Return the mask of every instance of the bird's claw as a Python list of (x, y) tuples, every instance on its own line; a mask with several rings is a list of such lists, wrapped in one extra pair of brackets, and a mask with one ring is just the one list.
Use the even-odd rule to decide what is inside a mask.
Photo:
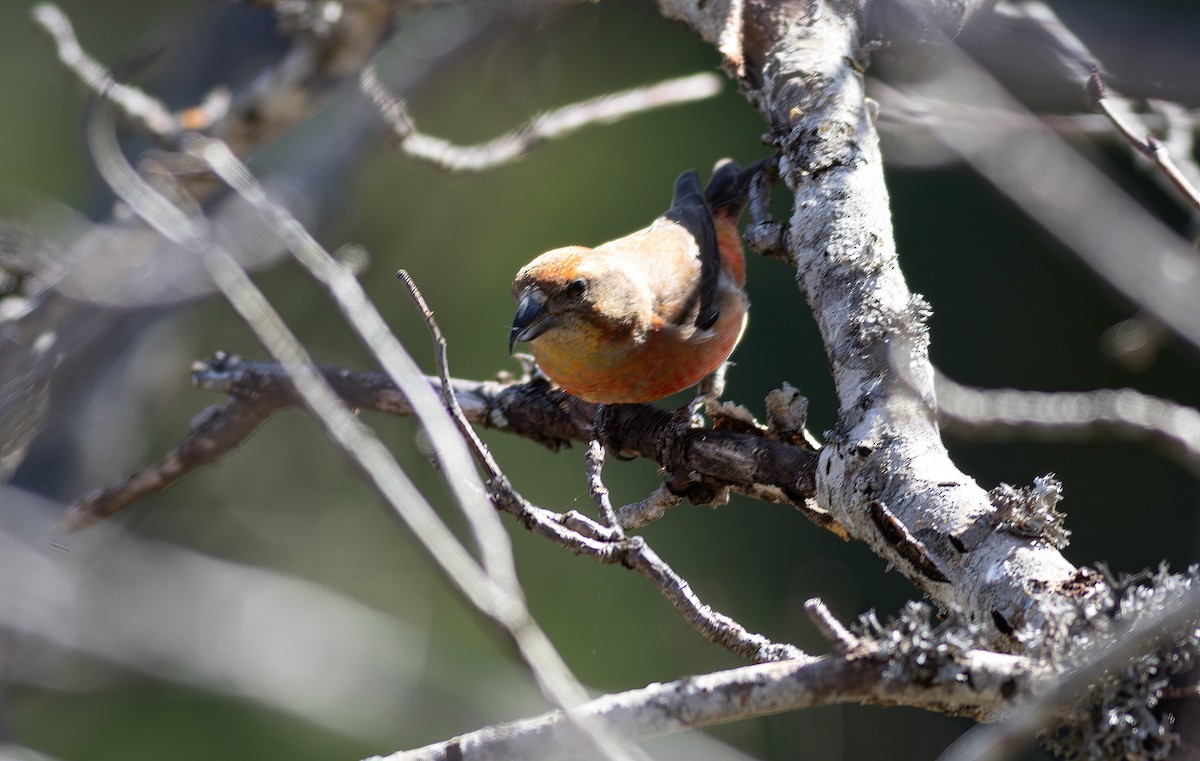
[(730, 363), (726, 361), (711, 373), (703, 378), (697, 386), (697, 395), (688, 406), (691, 412), (692, 427), (702, 427), (704, 423), (701, 410), (710, 417), (714, 416), (715, 410), (720, 398), (725, 393), (727, 369)]
[(697, 387), (697, 399), (702, 399), (706, 401), (716, 401), (724, 394), (726, 387), (726, 375), (730, 363), (726, 360), (712, 372), (701, 380)]
[(614, 434), (612, 427), (614, 418), (612, 404), (598, 404), (596, 408), (596, 414), (593, 424), (593, 437), (600, 442), (604, 449), (606, 454), (618, 460), (627, 461), (634, 460), (636, 456), (623, 454), (621, 446)]

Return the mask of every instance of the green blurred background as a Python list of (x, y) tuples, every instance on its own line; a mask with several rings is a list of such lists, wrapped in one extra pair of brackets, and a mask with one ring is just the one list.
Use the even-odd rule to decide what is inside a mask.
[[(119, 521), (130, 531), (219, 557), (294, 574), (350, 596), (427, 634), (404, 711), (373, 737), (348, 737), (260, 706), (142, 675), (117, 674), (85, 690), (10, 683), (1, 706), (11, 740), (63, 759), (351, 759), (432, 742), (491, 722), (534, 714), (546, 707), (503, 639), (462, 603), (307, 418), (291, 411), (276, 418), (225, 462), (143, 503)], [(414, 356), (432, 371), (428, 334), (392, 273), (406, 267), (424, 291), (448, 337), (453, 374), (478, 379), (518, 369), (506, 353), (511, 275), (537, 252), (568, 243), (596, 244), (641, 227), (666, 207), (675, 174), (729, 156), (746, 162), (763, 155), (761, 118), (729, 86), (717, 99), (651, 113), (542, 146), (524, 161), (481, 176), (448, 176), (406, 160), (374, 137), (356, 170), (337, 180), (336, 204), (318, 233), (329, 248), (358, 243), (371, 254), (363, 283)], [(954, 166), (888, 171), (901, 260), (912, 288), (933, 303), (933, 360), (965, 383), (1051, 390), (1131, 386), (1192, 404), (1200, 404), (1195, 353), (1170, 342), (1146, 371), (1130, 372), (1104, 355), (1100, 335), (1134, 311), (981, 180)], [(496, 135), (538, 111), (578, 99), (717, 66), (716, 53), (645, 3), (613, 1), (567, 9), (548, 20), (494, 36), (412, 99), (412, 111), (422, 130), (467, 143)], [(918, 593), (860, 545), (843, 543), (789, 509), (737, 498), (721, 509), (681, 507), (641, 533), (706, 601), (753, 630), (818, 651), (824, 647), (803, 614), (803, 601), (819, 595), (846, 621), (872, 608), (886, 617)], [(1196, 559), (1196, 482), (1182, 467), (1142, 446), (1107, 442), (1063, 445), (950, 441), (957, 463), (986, 487), (1054, 472), (1064, 481), (1073, 563), (1107, 562), (1117, 571), (1135, 571), (1166, 560), (1176, 569)], [(740, 663), (694, 633), (640, 576), (569, 555), (509, 524), (532, 611), (583, 681), (596, 690), (618, 691)], [(0, 183), (62, 201), (100, 220), (107, 205), (81, 139), (85, 99), (30, 22), (24, 2), (0, 5)], [(219, 400), (190, 388), (189, 363), (220, 349), (262, 359), (266, 355), (224, 302), (208, 299), (153, 315), (161, 332), (146, 357), (159, 380), (135, 402), (136, 417), (114, 426), (102, 457), (58, 468), (54, 443), (43, 443), (17, 481), (65, 501), (149, 461), (176, 442), (195, 413)], [(248, 11), (233, 35), (210, 19), (233, 12), (224, 2), (63, 2), (87, 50), (114, 65), (159, 40), (169, 52), (144, 80), (175, 105), (184, 105), (224, 76), (244, 76), (260, 65), (270, 24)], [(970, 723), (912, 710), (839, 705), (711, 729), (712, 735), (761, 759), (933, 758)], [(822, 349), (810, 315), (786, 265), (753, 257), (749, 263), (752, 321), (730, 374), (728, 396), (761, 414), (763, 396), (786, 380), (810, 396), (812, 428), (819, 433), (835, 421), (836, 406)], [(1190, 4), (1094, 2), (1055, 5), (1134, 93), (1198, 103), (1199, 63), (1184, 30), (1200, 28), (1200, 14)], [(373, 364), (319, 290), (295, 266), (285, 262), (256, 278), (320, 362), (366, 369)], [(519, 490), (547, 508), (589, 510), (580, 448), (552, 454), (530, 443), (495, 434), (486, 437)], [(412, 422), (367, 415), (411, 475), (456, 526), (446, 493)], [(1028, 102), (1047, 109), (1078, 109), (1082, 98), (1033, 61), (1013, 53), (1002, 71)], [(1113, 147), (1098, 159), (1145, 204), (1182, 230), (1185, 218)], [(636, 462), (608, 464), (605, 475), (617, 501), (639, 500), (659, 483), (654, 467)], [(400, 30), (392, 55), (421, 55), (421, 32)], [(268, 166), (286, 165), (300, 132), (262, 158)], [(331, 129), (344, 98), (304, 130)], [(94, 410), (110, 404), (100, 389), (77, 404)]]

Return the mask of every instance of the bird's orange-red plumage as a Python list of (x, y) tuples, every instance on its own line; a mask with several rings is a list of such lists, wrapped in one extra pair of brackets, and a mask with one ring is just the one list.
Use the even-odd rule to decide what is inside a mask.
[(542, 372), (565, 390), (591, 402), (620, 403), (653, 401), (693, 386), (721, 366), (736, 346), (746, 325), (745, 261), (737, 224), (745, 204), (749, 182), (757, 166), (743, 170), (730, 162), (720, 163), (705, 191), (692, 171), (680, 176), (671, 208), (647, 228), (594, 248), (575, 246), (557, 249), (538, 256), (518, 273), (512, 289), (519, 305), (509, 342), (527, 341)]

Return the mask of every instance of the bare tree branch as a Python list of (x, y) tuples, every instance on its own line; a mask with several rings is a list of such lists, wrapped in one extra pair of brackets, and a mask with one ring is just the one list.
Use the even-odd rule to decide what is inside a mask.
[[(927, 658), (929, 679), (907, 682), (891, 651), (877, 649), (850, 660), (839, 656), (742, 667), (602, 697), (583, 706), (581, 710), (625, 736), (641, 739), (748, 718), (817, 706), (849, 702), (920, 707), (969, 715), (1008, 701), (1005, 696), (1028, 689), (1034, 675), (1024, 658), (985, 651), (911, 651), (908, 656)], [(537, 718), (490, 727), (418, 749), (370, 759), (374, 761), (440, 761), (447, 758), (468, 758), (480, 761), (565, 758), (578, 754), (578, 736), (558, 713), (551, 713)]]
[(443, 139), (418, 132), (404, 102), (390, 94), (379, 80), (374, 67), (365, 67), (360, 77), (361, 88), (376, 107), (391, 130), (395, 146), (409, 156), (449, 172), (483, 172), (517, 161), (543, 142), (562, 138), (591, 125), (612, 123), (652, 109), (692, 102), (713, 96), (720, 92), (721, 82), (714, 74), (702, 73), (668, 80), (652, 85), (609, 94), (559, 108), (535, 117), (523, 125), (486, 143), (470, 146), (457, 146)]
[(326, 20), (294, 20), (290, 29), (293, 46), (274, 66), (269, 67), (253, 82), (230, 97), (224, 90), (215, 91), (204, 104), (173, 114), (161, 102), (138, 89), (116, 81), (106, 69), (83, 51), (65, 14), (53, 3), (43, 2), (33, 8), (33, 18), (53, 37), (60, 61), (93, 93), (117, 106), (125, 117), (152, 135), (170, 141), (187, 130), (202, 130), (227, 142), (240, 155), (310, 117), (338, 91), (335, 84), (358, 71), (383, 42), (391, 20), (402, 3), (386, 2), (345, 4), (333, 24)]
[(200, 468), (215, 464), (235, 449), (283, 405), (270, 400), (249, 401), (231, 397), (223, 406), (206, 409), (194, 420), (188, 437), (158, 461), (139, 470), (127, 479), (89, 494), (73, 505), (58, 521), (55, 529), (65, 532), (77, 532), (111, 516), (144, 497), (164, 490), (180, 479)]
[[(64, 273), (42, 279), (19, 311), (7, 310), (2, 319), (8, 340), (0, 348), (0, 372), (37, 365), (36, 392), (0, 394), (0, 439), (11, 440), (19, 432), (10, 428), (14, 422), (26, 430), (41, 430), (51, 418), (41, 413), (52, 378), (57, 380), (76, 372), (93, 376), (137, 331), (138, 309), (183, 301), (211, 290), (197, 260), (155, 235), (119, 207), (111, 218), (72, 241), (55, 266), (70, 264)], [(60, 60), (92, 92), (100, 95), (101, 112), (114, 106), (138, 129), (161, 140), (185, 130), (203, 129), (229, 140), (245, 153), (307, 119), (339, 91), (339, 83), (369, 59), (391, 32), (391, 20), (403, 9), (428, 3), (400, 0), (396, 2), (320, 4), (321, 18), (282, 29), (288, 45), (275, 60), (262, 62), (262, 73), (250, 84), (233, 92), (219, 85), (201, 105), (175, 114), (149, 95), (116, 80), (81, 48), (67, 19), (53, 3), (41, 3), (33, 9), (34, 20), (53, 37)], [(176, 193), (173, 201), (194, 204), (189, 195), (205, 201), (217, 187), (210, 176), (185, 157), (160, 151), (146, 163), (148, 172), (166, 177), (166, 187), (181, 182), (188, 191)], [(330, 177), (368, 142), (342, 135), (339, 144), (321, 146), (290, 166), (288, 171)], [(439, 56), (409, 66), (404, 91), (427, 75)], [(43, 363), (36, 347), (43, 338), (54, 339), (51, 361)], [(258, 267), (278, 259), (277, 250), (256, 253)], [(14, 469), (24, 456), (24, 450), (6, 453), (6, 465)], [(119, 303), (124, 309), (99, 312), (93, 305)], [(84, 343), (94, 349), (102, 343), (113, 347), (107, 352), (79, 350)], [(248, 235), (247, 252), (264, 242)], [(355, 119), (348, 119), (338, 128), (353, 131)], [(103, 133), (89, 127), (89, 140)], [(54, 393), (72, 393), (56, 383)], [(448, 35), (448, 52), (458, 49)], [(321, 192), (306, 201), (322, 201)], [(101, 122), (112, 114), (98, 114)]]
[[(68, 531), (85, 527), (142, 497), (145, 483), (164, 488), (169, 482), (162, 473), (176, 474), (171, 464), (182, 460), (190, 466), (200, 457), (206, 464), (220, 459), (254, 431), (251, 425), (236, 428), (243, 419), (258, 421), (259, 416), (302, 402), (283, 367), (221, 355), (197, 366), (194, 379), (199, 388), (233, 395), (230, 403), (207, 413), (204, 424), (197, 427), (192, 436), (160, 462), (77, 503), (62, 521)], [(574, 553), (606, 563), (620, 563), (646, 576), (698, 631), (711, 640), (742, 656), (764, 661), (798, 657), (800, 651), (753, 633), (705, 605), (681, 578), (637, 536), (618, 544), (617, 535), (581, 515), (556, 513), (530, 504), (509, 488), (503, 490), (510, 501), (499, 504), (531, 530)], [(590, 405), (547, 389), (544, 383), (508, 384), (454, 380), (452, 385), (465, 417), (475, 423), (520, 432), (528, 425), (527, 435), (538, 435), (544, 443), (560, 445), (567, 440), (547, 441), (546, 436), (564, 435), (579, 442), (592, 439), (590, 424), (577, 422), (589, 417), (571, 404), (590, 410)], [(389, 414), (412, 415), (411, 407), (384, 373), (356, 373), (328, 368), (321, 370), (326, 380), (347, 405), (356, 409), (371, 409)], [(646, 405), (643, 416), (617, 416), (626, 423), (613, 428), (614, 440), (631, 450), (645, 440), (656, 441), (671, 420), (671, 414)], [(689, 446), (709, 449), (703, 434), (719, 433), (709, 430), (692, 433), (696, 440)], [(742, 448), (769, 447), (770, 440), (745, 438)], [(258, 411), (252, 416), (227, 409), (236, 401)], [(715, 463), (722, 458), (718, 445), (698, 460)], [(208, 430), (239, 432), (218, 437)], [(431, 386), (440, 385), (438, 379), (425, 379)], [(541, 420), (548, 430), (535, 428)]]
[(613, 530), (618, 538), (623, 537), (623, 527), (617, 517), (607, 488), (604, 484), (602, 478), (602, 468), (605, 455), (604, 447), (598, 437), (589, 442), (586, 456), (588, 489), (596, 506), (602, 525)]
[(638, 502), (623, 506), (616, 510), (616, 521), (622, 528), (630, 530), (647, 525), (662, 518), (667, 510), (682, 504), (684, 498), (671, 492), (663, 483), (647, 498)]
[[(1019, 131), (1001, 120), (965, 121), (955, 125), (934, 122), (930, 126), (943, 143), (958, 154), (1051, 233), (1068, 245), (1075, 254), (1113, 287), (1193, 346), (1200, 346), (1200, 306), (1194, 298), (1195, 283), (1200, 282), (1200, 258), (1179, 236), (1143, 210), (1094, 166), (1046, 128), (1030, 118)], [(931, 97), (961, 101), (968, 107), (983, 105), (1026, 113), (990, 76), (965, 56), (948, 50), (940, 73), (917, 89)], [(1057, 178), (1055, 183), (1044, 182), (1047, 176)]]
[[(813, 495), (817, 455), (812, 450), (772, 438), (765, 433), (698, 428), (681, 433), (682, 460), (674, 460), (662, 446), (662, 434), (672, 423), (671, 413), (651, 405), (616, 405), (610, 422), (610, 441), (621, 449), (653, 460), (668, 469), (692, 472), (758, 499), (792, 505), (819, 525), (845, 538), (844, 532), (824, 511), (806, 503)], [(468, 422), (516, 434), (556, 450), (572, 441), (587, 442), (592, 438), (595, 406), (550, 387), (544, 381), (486, 382), (454, 379), (453, 390)], [(300, 403), (288, 374), (280, 365), (250, 361), (220, 353), (194, 368), (193, 382), (203, 390), (230, 395), (267, 408), (261, 415)], [(320, 370), (337, 394), (351, 407), (411, 417), (413, 408), (386, 374), (325, 367)], [(103, 499), (105, 517), (146, 495), (130, 486), (144, 477), (139, 474), (77, 502), (66, 520), (71, 528), (83, 528), (101, 516), (87, 517)], [(184, 472), (176, 471), (179, 478), (205, 464), (218, 461), (243, 440), (231, 434), (220, 446), (208, 439), (205, 430), (196, 429), (182, 445), (206, 458)], [(626, 529), (645, 524), (632, 509), (619, 511)], [(218, 424), (251, 436), (256, 426), (237, 427), (236, 421), (222, 421)], [(440, 388), (437, 378), (424, 378), (431, 388)], [(149, 469), (157, 471), (165, 467), (162, 461)], [(216, 417), (223, 415), (222, 408), (212, 413)], [(164, 461), (175, 458), (174, 451)]]
[(856, 650), (861, 644), (859, 638), (847, 629), (833, 615), (826, 605), (818, 598), (811, 598), (805, 602), (805, 609), (814, 625), (826, 640), (833, 646), (836, 653), (844, 656)]
[[(418, 630), (359, 601), (305, 579), (144, 538), (111, 525), (82, 537), (55, 537), (46, 545), (48, 520), (62, 506), (4, 482), (0, 487), (0, 628), (11, 649), (5, 665), (5, 685), (36, 685), (80, 695), (127, 687), (130, 674), (196, 688), (265, 706), (304, 719), (333, 733), (369, 741), (387, 735), (419, 683), (416, 664), (394, 657), (396, 652), (420, 655), (427, 638)], [(100, 720), (107, 730), (120, 723), (111, 717)], [(321, 684), (321, 689), (296, 689), (304, 683)], [(279, 667), (281, 653), (289, 653), (286, 668)]]

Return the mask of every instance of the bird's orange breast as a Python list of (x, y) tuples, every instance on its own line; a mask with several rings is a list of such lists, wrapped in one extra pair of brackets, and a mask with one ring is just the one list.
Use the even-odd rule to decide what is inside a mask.
[(529, 344), (534, 356), (544, 373), (565, 390), (588, 401), (598, 403), (632, 403), (655, 401), (695, 385), (725, 362), (736, 346), (747, 322), (745, 300), (739, 295), (723, 307), (717, 323), (703, 335), (693, 334), (685, 341), (682, 331), (666, 329), (652, 331), (639, 343), (630, 336), (615, 337), (592, 325), (584, 323), (550, 331)]

